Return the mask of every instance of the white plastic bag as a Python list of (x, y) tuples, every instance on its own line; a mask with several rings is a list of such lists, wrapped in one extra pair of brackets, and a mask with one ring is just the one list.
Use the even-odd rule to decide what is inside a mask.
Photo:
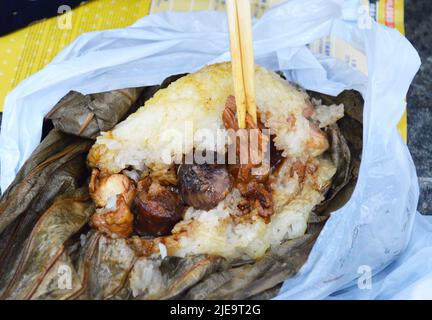
[(411, 239), (407, 247), (395, 261), (373, 278), (370, 284), (370, 288), (363, 288), (364, 283), (359, 287), (356, 283), (346, 289), (332, 294), (331, 299), (425, 299), (432, 300), (432, 223), (426, 220), (432, 221), (431, 217), (422, 216), (417, 214), (412, 231)]
[[(363, 152), (359, 178), (352, 198), (343, 208), (333, 213), (319, 237), (306, 263), (297, 276), (286, 281), (278, 298), (324, 298), (356, 283), (360, 270), (369, 268), (373, 274), (379, 273), (398, 258), (407, 246), (412, 232), (418, 197), (418, 185), (414, 166), (408, 150), (396, 128), (405, 106), (404, 99), (409, 86), (420, 64), (418, 54), (405, 38), (396, 31), (371, 22), (370, 28), (360, 28), (356, 20), (357, 1), (317, 0), (293, 0), (271, 10), (254, 24), (254, 34), (256, 61), (268, 68), (284, 71), (287, 77), (306, 88), (334, 95), (345, 89), (358, 89), (365, 98)], [(1, 186), (3, 191), (12, 181), (16, 173), (40, 141), (43, 116), (71, 89), (87, 94), (121, 88), (157, 84), (169, 75), (195, 71), (206, 64), (229, 59), (226, 19), (224, 14), (215, 12), (194, 13), (167, 13), (145, 17), (129, 28), (84, 34), (63, 51), (44, 69), (21, 83), (6, 99), (0, 142)], [(330, 35), (336, 35), (367, 55), (368, 76), (352, 68), (342, 61), (326, 56), (312, 54), (307, 45), (316, 39)], [(358, 297), (362, 295), (355, 289), (342, 291), (346, 296)], [(363, 297), (387, 297), (382, 293)]]

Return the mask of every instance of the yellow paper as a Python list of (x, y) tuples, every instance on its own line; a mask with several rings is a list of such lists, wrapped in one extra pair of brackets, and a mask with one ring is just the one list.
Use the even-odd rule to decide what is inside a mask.
[(96, 0), (81, 5), (70, 12), (71, 24), (67, 24), (67, 17), (61, 16), (50, 18), (8, 35), (0, 37), (0, 112), (2, 110), (5, 97), (17, 84), (29, 76), (40, 70), (52, 60), (63, 48), (69, 44), (78, 36), (83, 33), (92, 31), (124, 27), (130, 25), (139, 19), (148, 14), (150, 8), (151, 0)]

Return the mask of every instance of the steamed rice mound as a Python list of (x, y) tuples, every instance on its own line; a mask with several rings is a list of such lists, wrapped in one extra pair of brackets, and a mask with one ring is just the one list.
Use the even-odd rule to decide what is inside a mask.
[[(268, 221), (253, 211), (246, 215), (240, 213), (237, 206), (241, 197), (239, 191), (234, 188), (228, 196), (214, 208), (208, 211), (195, 209), (190, 206), (186, 211), (183, 220), (176, 224), (170, 236), (157, 238), (156, 242), (165, 246), (168, 255), (182, 257), (194, 254), (208, 254), (231, 258), (245, 257), (260, 258), (270, 247), (279, 245), (283, 240), (299, 237), (305, 233), (309, 216), (315, 206), (322, 201), (336, 171), (334, 164), (324, 153), (328, 146), (328, 142), (323, 133), (311, 130), (310, 121), (304, 115), (304, 111), (310, 103), (306, 92), (284, 80), (276, 74), (256, 65), (256, 94), (258, 111), (265, 126), (271, 130), (276, 148), (287, 158), (277, 172), (272, 174), (267, 183), (272, 183), (273, 213)], [(192, 123), (194, 133), (201, 129), (216, 131), (224, 129), (222, 117), (227, 97), (234, 94), (230, 63), (223, 63), (208, 66), (195, 73), (185, 76), (174, 82), (165, 89), (160, 90), (137, 111), (110, 131), (102, 134), (90, 151), (88, 161), (91, 167), (99, 169), (105, 175), (118, 173), (125, 169), (158, 171), (164, 166), (161, 152), (167, 145), (173, 143), (162, 133), (175, 130), (183, 134), (186, 123)], [(319, 114), (325, 126), (333, 123), (343, 116), (343, 105), (325, 109), (332, 114)], [(297, 160), (307, 164), (315, 169), (307, 171), (304, 177), (300, 177), (290, 169)], [(173, 157), (181, 155), (202, 147), (197, 140), (193, 143), (173, 149)], [(207, 145), (206, 149), (222, 153), (226, 153), (226, 145), (220, 146)]]

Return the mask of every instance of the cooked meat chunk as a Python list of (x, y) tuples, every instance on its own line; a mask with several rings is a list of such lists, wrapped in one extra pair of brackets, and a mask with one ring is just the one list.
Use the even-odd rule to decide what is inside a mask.
[(95, 214), (91, 217), (91, 224), (99, 231), (113, 238), (126, 238), (132, 233), (133, 225), (133, 216), (129, 207), (135, 195), (136, 191), (135, 185), (131, 179), (121, 174), (114, 174), (109, 176), (101, 177), (98, 169), (93, 169), (89, 188), (90, 194), (97, 207)]
[(93, 169), (90, 182), (89, 188), (90, 194), (95, 203), (98, 207), (113, 207), (113, 204), (110, 204), (110, 200), (115, 201), (117, 195), (121, 195), (124, 199), (127, 205), (130, 205), (135, 195), (136, 190), (133, 181), (126, 176), (122, 174), (113, 174), (109, 176), (100, 177), (100, 173), (98, 169)]
[(270, 139), (270, 151), (269, 149), (270, 155), (270, 168), (271, 172), (275, 172), (280, 166), (285, 158), (282, 155), (283, 152), (282, 151), (277, 149), (275, 145), (273, 140), (275, 136), (271, 136)]
[(138, 192), (138, 193), (134, 200), (133, 210), (135, 215), (135, 231), (140, 235), (160, 236), (170, 234), (172, 228), (182, 217), (185, 208), (178, 193), (171, 187), (162, 186), (157, 182), (152, 182), (148, 187)]
[(192, 165), (184, 164), (179, 166), (178, 171), (178, 179), (180, 194), (185, 203), (197, 209), (209, 210), (217, 206), (228, 194), (232, 187), (232, 182), (228, 173), (227, 167), (224, 165), (212, 164)]
[(133, 225), (133, 216), (123, 196), (117, 195), (115, 208), (111, 210), (109, 209), (97, 209), (95, 214), (91, 217), (91, 224), (99, 231), (113, 238), (126, 238), (132, 233)]
[[(254, 167), (258, 167), (264, 164), (263, 162), (265, 154), (268, 137), (261, 132), (265, 127), (258, 115), (258, 121), (256, 125), (249, 114), (246, 115), (246, 129), (248, 130), (239, 131), (236, 114), (236, 104), (235, 97), (229, 96), (227, 99), (223, 113), (222, 118), (225, 128), (235, 130), (229, 132), (231, 139), (236, 142), (237, 161), (239, 164), (232, 166), (236, 171), (230, 170), (230, 172), (235, 174), (235, 179), (245, 182), (249, 180), (251, 175), (251, 172)], [(243, 141), (248, 141), (247, 149), (248, 155), (247, 163), (240, 163), (241, 143)], [(258, 129), (259, 131), (257, 142), (257, 146), (249, 144), (250, 130), (255, 130)], [(257, 148), (255, 156), (249, 151), (256, 146)], [(258, 163), (258, 165), (254, 165), (253, 162)], [(255, 162), (251, 160), (254, 158)]]
[(262, 183), (253, 180), (247, 183), (238, 185), (240, 191), (244, 199), (239, 205), (239, 209), (245, 213), (256, 210), (259, 215), (264, 218), (269, 218), (273, 213), (273, 203), (272, 194), (269, 186), (267, 186)]

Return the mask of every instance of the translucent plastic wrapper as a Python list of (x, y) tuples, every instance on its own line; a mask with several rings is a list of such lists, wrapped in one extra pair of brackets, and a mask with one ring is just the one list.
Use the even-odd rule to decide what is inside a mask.
[[(310, 90), (335, 95), (346, 89), (354, 89), (361, 92), (365, 100), (364, 115), (363, 155), (357, 184), (349, 203), (331, 215), (315, 244), (307, 261), (296, 276), (285, 282), (277, 298), (285, 299), (331, 298), (398, 298), (421, 297), (431, 293), (419, 293), (414, 288), (432, 288), (422, 283), (432, 278), (431, 249), (431, 228), (423, 218), (415, 217), (419, 191), (415, 168), (408, 150), (397, 130), (397, 124), (405, 108), (405, 94), (420, 64), (417, 52), (399, 32), (371, 22), (358, 23), (358, 1), (294, 0), (271, 10), (254, 23), (255, 54), (257, 63), (274, 70), (282, 70), (287, 78)], [(168, 13), (145, 17), (129, 28), (84, 34), (63, 51), (43, 70), (21, 83), (6, 99), (3, 123), (0, 139), (1, 187), (4, 191), (13, 180), (17, 171), (40, 142), (43, 118), (59, 100), (71, 90), (87, 94), (119, 89), (154, 85), (171, 75), (195, 71), (204, 65), (230, 59), (226, 15), (215, 12), (193, 13)], [(367, 76), (342, 61), (326, 56), (313, 54), (307, 45), (315, 40), (328, 35), (339, 37), (367, 56)], [(357, 285), (367, 273), (375, 276), (365, 286)], [(417, 236), (411, 239), (414, 224)]]

